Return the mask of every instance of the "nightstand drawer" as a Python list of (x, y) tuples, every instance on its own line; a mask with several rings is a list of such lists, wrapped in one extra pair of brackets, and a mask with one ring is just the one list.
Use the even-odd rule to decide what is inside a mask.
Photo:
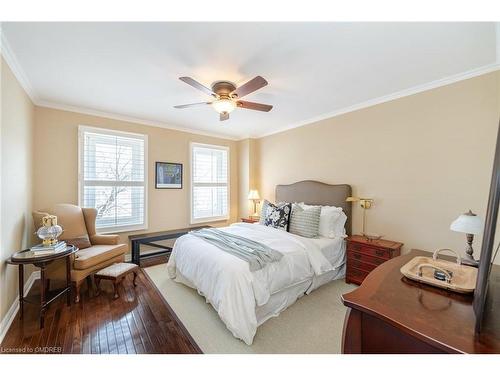
[(359, 284), (363, 283), (362, 282), (366, 277), (369, 273), (369, 272), (361, 270), (358, 269), (348, 265), (347, 267), (346, 274), (346, 281), (349, 282), (353, 282)]
[(351, 259), (358, 261), (366, 262), (374, 265), (377, 266), (385, 262), (387, 259), (376, 257), (362, 253), (354, 251), (350, 251), (347, 253), (348, 261), (351, 257)]
[(362, 271), (369, 272), (370, 272), (377, 267), (377, 265), (360, 261), (351, 258), (347, 258), (347, 267), (350, 268), (354, 268)]
[(373, 247), (363, 244), (353, 242), (349, 242), (348, 245), (348, 250), (357, 252), (365, 254), (371, 256), (387, 259), (391, 259), (391, 254), (389, 250), (381, 248)]
[(346, 270), (346, 282), (351, 283), (361, 284), (367, 275), (378, 266), (390, 259), (400, 255), (402, 243), (388, 240), (376, 240), (372, 241), (360, 235), (354, 235), (347, 238), (347, 250), (346, 255), (347, 259)]

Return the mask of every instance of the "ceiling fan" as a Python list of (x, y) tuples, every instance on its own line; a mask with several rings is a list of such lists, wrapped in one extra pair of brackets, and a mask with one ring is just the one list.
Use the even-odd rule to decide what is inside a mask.
[(211, 89), (207, 87), (190, 77), (179, 77), (180, 80), (197, 89), (215, 98), (214, 101), (173, 106), (179, 109), (199, 106), (210, 105), (220, 114), (220, 121), (224, 121), (229, 119), (229, 113), (238, 107), (248, 109), (268, 112), (274, 107), (270, 105), (240, 100), (243, 97), (269, 84), (263, 77), (258, 76), (237, 88), (232, 82), (226, 81), (217, 81), (212, 84)]

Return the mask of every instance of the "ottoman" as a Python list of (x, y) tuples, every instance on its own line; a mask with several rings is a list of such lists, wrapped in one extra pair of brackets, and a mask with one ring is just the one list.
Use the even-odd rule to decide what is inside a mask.
[(94, 274), (94, 278), (96, 285), (96, 294), (99, 295), (100, 291), (99, 285), (102, 279), (109, 280), (113, 281), (114, 291), (114, 297), (115, 299), (119, 297), (118, 290), (118, 286), (122, 281), (128, 274), (133, 273), (134, 275), (133, 281), (134, 287), (137, 286), (136, 280), (138, 271), (138, 265), (131, 263), (115, 263), (101, 270)]

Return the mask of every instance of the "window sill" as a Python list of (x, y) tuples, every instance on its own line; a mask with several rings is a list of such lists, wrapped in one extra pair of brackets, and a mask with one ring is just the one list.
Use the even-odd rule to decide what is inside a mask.
[(126, 232), (130, 232), (143, 230), (147, 230), (149, 228), (145, 225), (139, 225), (135, 226), (128, 226), (114, 227), (110, 227), (96, 228), (97, 233), (100, 234), (116, 234)]
[(217, 217), (205, 218), (195, 219), (191, 219), (190, 224), (200, 224), (214, 222), (228, 221), (230, 219), (229, 216), (225, 216), (223, 217)]

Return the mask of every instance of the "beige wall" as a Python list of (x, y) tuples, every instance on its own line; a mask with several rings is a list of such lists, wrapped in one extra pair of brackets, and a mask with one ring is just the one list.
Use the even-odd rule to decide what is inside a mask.
[[(406, 251), (412, 248), (433, 249), (447, 247), (463, 250), (465, 242), (465, 235), (449, 231), (450, 222), (469, 208), (484, 218), (486, 210), (500, 107), (499, 90), (500, 71), (353, 112), (288, 131), (262, 138), (258, 141), (259, 151), (260, 189), (264, 197), (273, 199), (275, 185), (309, 179), (332, 183), (347, 183), (352, 185), (354, 195), (375, 198), (375, 205), (367, 214), (368, 232), (382, 234), (387, 238), (404, 242)], [(361, 211), (357, 205), (353, 214), (353, 232), (361, 232)], [(482, 237), (475, 239), (475, 252), (479, 253)]]
[(245, 139), (238, 142), (238, 177), (239, 184), (238, 195), (238, 216), (241, 218), (249, 216), (251, 210), (250, 203), (247, 198), (248, 198), (248, 192), (250, 188), (250, 173), (249, 169), (250, 165), (250, 149), (249, 145), (250, 141), (249, 139)]
[[(34, 117), (34, 106), (15, 78), (5, 61), (1, 57), (1, 137), (1, 185), (0, 266), (0, 322), (4, 319), (8, 310), (17, 297), (18, 290), (17, 267), (10, 266), (5, 263), (12, 253), (31, 245), (32, 226), (31, 221), (32, 193), (32, 152)], [(25, 279), (29, 277), (32, 269), (28, 268), (25, 273)]]
[[(142, 125), (59, 110), (37, 107), (35, 113), (36, 123), (35, 127), (34, 204), (35, 209), (42, 209), (56, 203), (78, 203), (78, 125), (84, 125), (144, 134), (148, 135), (148, 184), (148, 211), (149, 223), (147, 231), (157, 231), (189, 227), (190, 186), (189, 145), (190, 141), (228, 146), (230, 150), (230, 223), (237, 219), (238, 208), (238, 175), (237, 171), (238, 157), (237, 142), (172, 130)], [(155, 189), (155, 161), (165, 161), (182, 163), (184, 167), (183, 189)], [(128, 236), (132, 232), (120, 233), (123, 242), (128, 243)], [(220, 222), (215, 225), (223, 225), (229, 222)]]
[(248, 200), (248, 194), (250, 190), (258, 189), (258, 177), (257, 173), (258, 169), (258, 165), (257, 140), (255, 139), (246, 139), (238, 142), (238, 153), (239, 161), (238, 159), (239, 193), (239, 218), (247, 217), (253, 213), (253, 203)]

